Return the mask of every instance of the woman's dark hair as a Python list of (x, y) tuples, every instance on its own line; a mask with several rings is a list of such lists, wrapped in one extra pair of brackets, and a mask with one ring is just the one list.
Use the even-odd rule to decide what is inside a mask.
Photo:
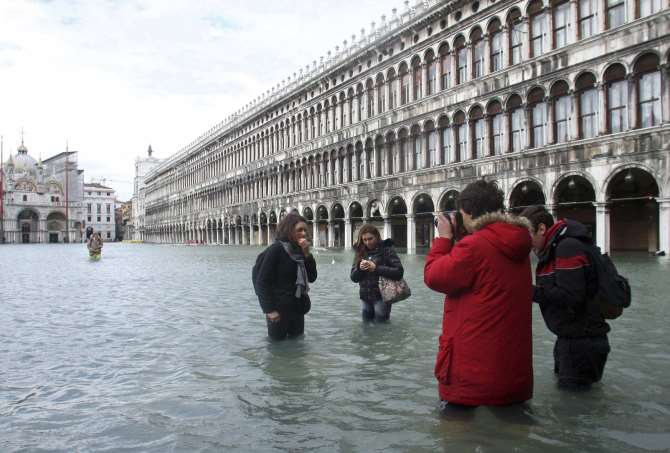
[(297, 211), (293, 211), (286, 215), (280, 222), (277, 226), (276, 231), (276, 238), (281, 241), (288, 242), (292, 241), (293, 231), (298, 223), (302, 222), (307, 223), (306, 219), (302, 216), (297, 213)]
[(502, 211), (504, 208), (504, 198), (503, 193), (498, 187), (496, 183), (492, 181), (488, 182), (484, 180), (479, 180), (467, 185), (465, 189), (458, 195), (458, 207), (475, 219), (485, 214)]
[(358, 232), (357, 239), (354, 245), (356, 252), (354, 263), (356, 265), (358, 265), (362, 259), (366, 251), (366, 247), (362, 240), (362, 236), (366, 234), (372, 234), (376, 239), (378, 244), (381, 243), (381, 236), (379, 230), (374, 225), (370, 224), (364, 224)]
[(552, 215), (546, 210), (544, 206), (539, 205), (537, 206), (530, 206), (524, 209), (518, 216), (528, 219), (532, 225), (534, 233), (536, 232), (540, 224), (544, 224), (548, 230), (554, 223), (554, 219)]

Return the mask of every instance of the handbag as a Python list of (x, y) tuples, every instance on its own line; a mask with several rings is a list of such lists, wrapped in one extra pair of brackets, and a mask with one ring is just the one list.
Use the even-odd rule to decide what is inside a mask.
[(379, 287), (382, 298), (385, 303), (392, 304), (406, 299), (411, 296), (411, 290), (405, 280), (401, 278), (400, 280), (393, 280), (379, 276)]

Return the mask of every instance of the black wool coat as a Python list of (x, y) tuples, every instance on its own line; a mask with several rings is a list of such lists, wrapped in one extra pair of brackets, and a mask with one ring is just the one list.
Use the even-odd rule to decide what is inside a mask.
[(360, 297), (363, 301), (372, 303), (377, 301), (382, 300), (378, 282), (380, 276), (393, 280), (399, 280), (403, 277), (404, 269), (398, 256), (392, 247), (393, 243), (391, 239), (386, 239), (379, 244), (374, 250), (367, 250), (362, 259), (370, 260), (374, 262), (376, 266), (375, 272), (362, 271), (359, 267), (359, 263), (354, 263), (351, 270), (350, 277), (352, 281), (359, 284), (359, 293)]
[[(267, 251), (260, 265), (256, 279), (256, 287), (260, 305), (264, 313), (276, 311), (280, 313), (305, 314), (311, 309), (311, 302), (308, 294), (304, 294), (299, 298), (295, 297), (298, 264), (290, 257), (280, 242), (276, 241), (268, 247)], [(308, 281), (312, 284), (317, 278), (317, 270), (314, 258), (311, 254), (305, 259)]]

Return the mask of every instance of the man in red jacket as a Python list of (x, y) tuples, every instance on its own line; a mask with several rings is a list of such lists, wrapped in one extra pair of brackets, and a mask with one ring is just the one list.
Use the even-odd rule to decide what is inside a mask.
[(424, 281), (429, 288), (445, 294), (443, 321), (435, 369), (443, 412), (448, 412), (450, 407), (489, 405), (505, 405), (526, 401), (532, 397), (533, 384), (531, 316), (532, 298), (532, 281), (530, 261), (531, 242), (528, 222), (524, 219), (503, 214), (503, 194), (494, 183), (481, 180), (468, 185), (459, 196), (458, 203), (468, 235), (455, 243), (451, 220), (442, 215), (438, 216), (437, 227), (439, 232), (426, 259)]

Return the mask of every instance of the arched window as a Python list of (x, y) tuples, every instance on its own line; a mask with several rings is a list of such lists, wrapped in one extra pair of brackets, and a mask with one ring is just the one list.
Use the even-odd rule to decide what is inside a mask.
[(502, 39), (501, 24), (499, 20), (495, 19), (488, 25), (488, 32), (490, 43), (490, 71), (495, 72), (501, 70), (503, 66), (503, 54)]
[(412, 127), (412, 140), (413, 154), (411, 158), (412, 162), (412, 169), (416, 170), (417, 169), (423, 168), (424, 165), (422, 141), (421, 132), (420, 128), (417, 126)]
[(457, 66), (457, 79), (456, 83), (459, 84), (463, 83), (467, 81), (468, 69), (468, 61), (467, 48), (465, 43), (465, 39), (461, 34), (456, 40), (454, 46), (456, 50)]
[(386, 111), (385, 100), (386, 97), (384, 91), (385, 90), (384, 77), (382, 74), (379, 74), (376, 79), (376, 88), (377, 110), (378, 113), (382, 113)]
[(488, 126), (488, 133), (491, 138), (489, 142), (489, 150), (486, 151), (491, 155), (500, 155), (502, 152), (503, 129), (502, 122), (502, 107), (499, 101), (493, 101), (487, 106)]
[(396, 75), (394, 69), (390, 69), (387, 75), (387, 83), (389, 87), (389, 104), (388, 109), (392, 109), (398, 106), (398, 95), (396, 87)]
[(520, 152), (525, 146), (525, 132), (526, 128), (524, 112), (522, 106), (521, 97), (515, 94), (511, 96), (507, 103), (507, 109), (509, 117), (510, 131), (510, 150), (513, 152)]
[(597, 0), (579, 0), (579, 27), (580, 39), (585, 39), (591, 37), (596, 33), (597, 29), (596, 17), (597, 11)]
[(550, 93), (552, 100), (552, 104), (554, 111), (554, 135), (556, 143), (568, 142), (570, 136), (569, 132), (571, 107), (568, 84), (564, 81), (557, 81), (552, 87)]
[(530, 35), (532, 57), (538, 57), (545, 53), (548, 49), (546, 34), (547, 25), (546, 14), (544, 10), (542, 2), (539, 0), (535, 0), (528, 6), (528, 14), (530, 18), (530, 22), (531, 36)]
[(345, 127), (347, 124), (347, 116), (348, 108), (346, 107), (347, 101), (345, 93), (341, 93), (340, 96), (340, 100), (338, 105), (339, 105), (340, 113), (339, 117), (340, 117), (338, 126), (340, 129)]
[(349, 89), (348, 93), (347, 108), (347, 112), (344, 117), (346, 121), (347, 120), (348, 117), (348, 121), (349, 122), (345, 121), (345, 124), (350, 125), (352, 125), (354, 120), (354, 110), (353, 106), (355, 97), (353, 89)]
[(313, 139), (316, 137), (315, 117), (314, 109), (311, 109), (310, 114), (310, 138)]
[(626, 79), (626, 69), (620, 64), (614, 64), (607, 69), (604, 76), (607, 90), (607, 128), (609, 133), (615, 133), (622, 132), (628, 129), (628, 83)]
[(515, 8), (509, 13), (507, 22), (510, 33), (510, 48), (509, 52), (511, 65), (519, 64), (522, 60), (522, 49), (525, 31), (524, 24), (522, 20), (520, 11)]
[[(362, 84), (357, 85), (356, 102), (356, 121), (358, 122), (362, 121), (363, 117), (364, 104), (363, 103), (363, 88)], [(352, 116), (352, 120), (353, 122), (353, 118)]]
[(581, 138), (592, 138), (596, 136), (598, 132), (598, 94), (595, 85), (595, 77), (589, 73), (585, 73), (578, 78), (576, 84), (576, 89), (579, 94), (579, 99)]
[(415, 58), (412, 63), (413, 83), (413, 99), (422, 99), (422, 68), (420, 60), (417, 58)]
[(325, 133), (329, 133), (331, 130), (331, 125), (330, 108), (330, 104), (328, 100), (326, 100), (324, 104), (324, 108), (325, 128)]
[(449, 45), (447, 43), (443, 43), (439, 48), (440, 62), (442, 75), (441, 80), (441, 89), (443, 90), (447, 89), (451, 87), (451, 57), (449, 49)]
[(316, 116), (317, 114), (318, 130), (318, 136), (322, 136), (324, 132), (324, 123), (322, 113), (322, 109), (321, 105), (317, 105), (317, 111)]
[(367, 104), (367, 117), (370, 118), (375, 115), (375, 89), (373, 81), (370, 79), (366, 82)]
[(456, 129), (456, 146), (455, 155), (454, 161), (458, 162), (462, 160), (466, 159), (467, 154), (468, 150), (468, 135), (467, 124), (466, 120), (465, 115), (461, 110), (454, 115), (454, 126)]
[(400, 79), (400, 105), (406, 105), (409, 101), (410, 87), (408, 70), (407, 65), (403, 63), (400, 67), (399, 73)]
[(398, 141), (399, 145), (394, 158), (394, 165), (398, 172), (402, 172), (406, 171), (406, 167), (407, 145), (408, 141), (406, 129), (401, 129), (398, 135)]
[(554, 48), (558, 49), (567, 45), (569, 40), (568, 31), (570, 27), (570, 4), (568, 0), (558, 0), (554, 2), (552, 11), (553, 15), (554, 32)]
[(639, 0), (639, 17), (645, 17), (661, 11), (661, 0)]
[(659, 125), (661, 122), (661, 80), (659, 68), (659, 58), (654, 54), (646, 54), (637, 60), (635, 64), (634, 71), (638, 82), (639, 104), (638, 108), (639, 126), (644, 128)]
[(485, 125), (482, 108), (479, 106), (474, 106), (470, 112), (470, 123), (472, 130), (473, 141), (472, 158), (480, 158), (485, 157), (484, 143)]
[(426, 55), (426, 60), (428, 77), (427, 86), (427, 91), (426, 95), (431, 95), (437, 92), (437, 63), (432, 50), (430, 50)]
[(438, 164), (437, 148), (437, 132), (432, 121), (428, 121), (424, 127), (426, 135), (427, 149), (427, 162), (425, 162), (427, 167), (434, 166)]
[(612, 29), (618, 27), (622, 25), (626, 22), (626, 0), (606, 0), (607, 16), (606, 14), (607, 24), (607, 29)]
[(482, 30), (477, 26), (471, 34), (471, 40), (473, 52), (473, 60), (472, 77), (475, 78), (482, 77), (484, 69), (484, 42), (482, 38)]
[(544, 101), (544, 93), (542, 89), (538, 88), (535, 88), (528, 93), (528, 104), (530, 113), (531, 125), (531, 147), (536, 148), (544, 146), (546, 143), (546, 127), (547, 117), (546, 104)]
[(446, 116), (442, 116), (439, 120), (439, 124), (441, 135), (441, 154), (440, 159), (443, 164), (450, 162), (451, 158), (451, 130), (449, 126), (448, 119)]

